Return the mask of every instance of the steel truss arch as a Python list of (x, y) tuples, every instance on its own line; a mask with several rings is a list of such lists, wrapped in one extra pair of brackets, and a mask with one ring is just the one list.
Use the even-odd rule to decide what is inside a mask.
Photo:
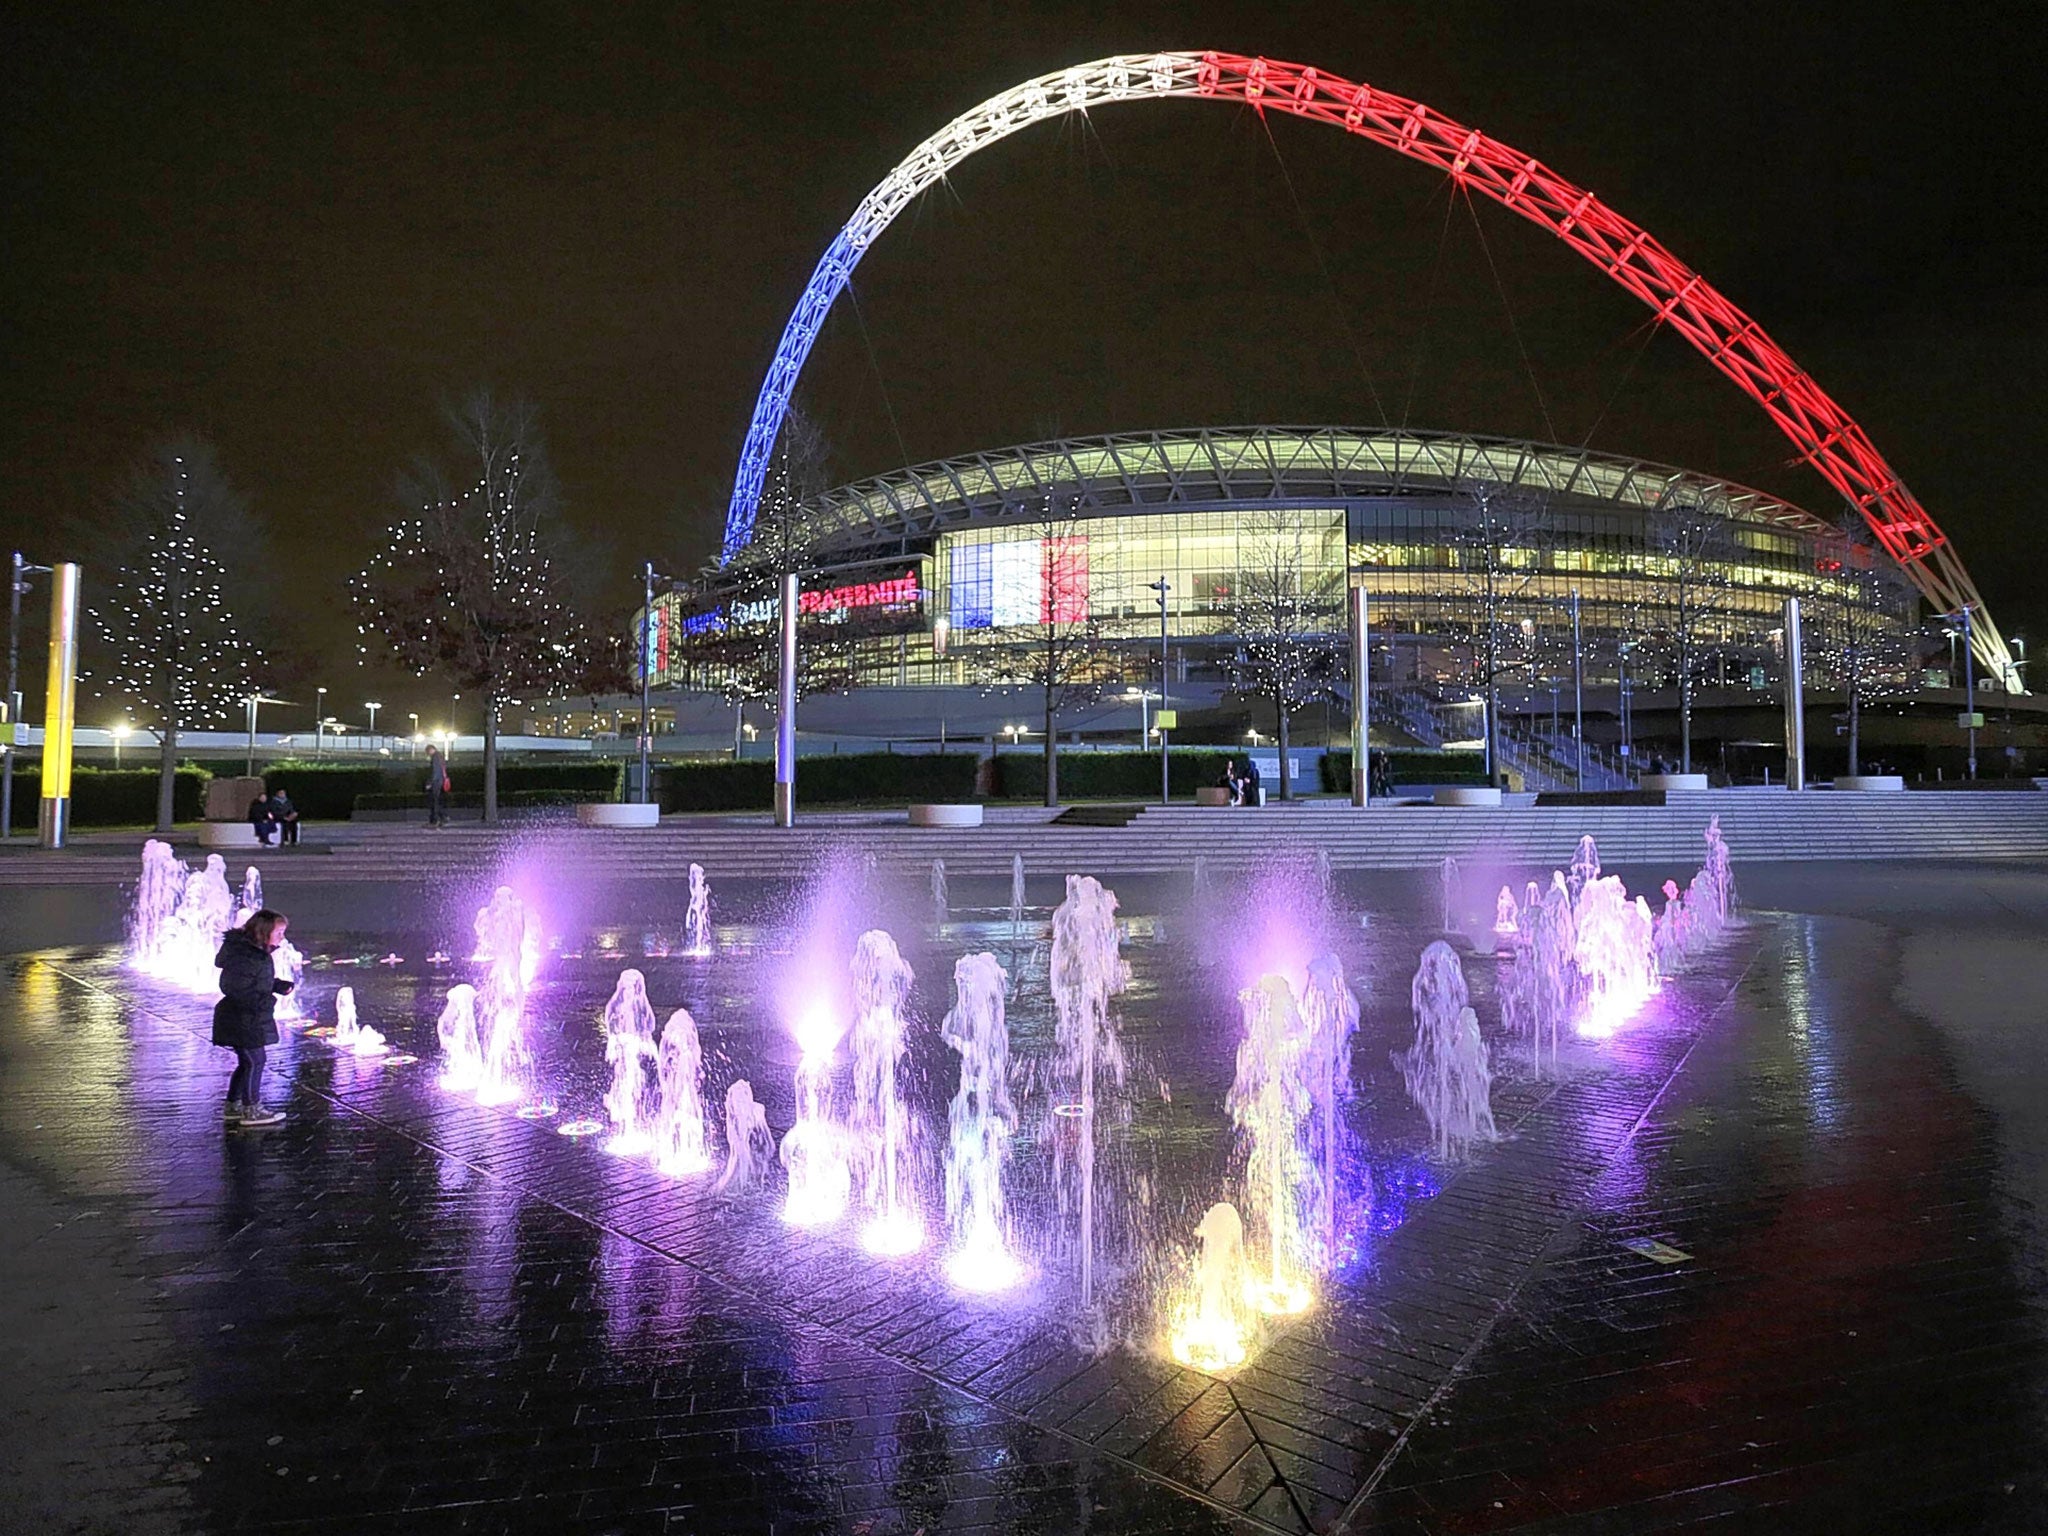
[(965, 112), (917, 146), (866, 196), (822, 256), (782, 335), (757, 401), (741, 456), (723, 538), (720, 563), (729, 562), (749, 540), (771, 453), (799, 375), (829, 312), (862, 256), (903, 208), (975, 151), (1037, 122), (1100, 105), (1147, 99), (1203, 99), (1237, 102), (1332, 125), (1432, 167), (1552, 233), (1646, 305), (1758, 404), (1821, 476), (1854, 507), (1915, 586), (1942, 612), (1974, 609), (1974, 650), (2001, 681), (2014, 677), (2012, 658), (1953, 546), (1854, 420), (1748, 316), (1640, 227), (1538, 161), (1409, 98), (1301, 65), (1219, 52), (1111, 56), (1025, 81)]

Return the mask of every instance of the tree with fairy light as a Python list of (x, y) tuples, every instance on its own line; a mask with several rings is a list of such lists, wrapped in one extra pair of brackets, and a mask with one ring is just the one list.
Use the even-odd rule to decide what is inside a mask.
[(1049, 496), (1041, 505), (1029, 539), (986, 545), (953, 547), (953, 586), (977, 582), (990, 627), (1000, 632), (1000, 642), (975, 651), (986, 687), (1025, 687), (1038, 693), (1043, 725), (1044, 805), (1058, 806), (1057, 718), (1061, 710), (1093, 699), (1101, 693), (1108, 666), (1090, 596), (1090, 541), (1080, 527), (1078, 501), (1057, 507)]
[(1499, 697), (1502, 677), (1530, 666), (1530, 638), (1519, 625), (1520, 606), (1541, 565), (1543, 551), (1550, 541), (1550, 518), (1542, 500), (1512, 487), (1485, 480), (1472, 480), (1459, 487), (1465, 504), (1447, 516), (1442, 536), (1454, 555), (1447, 582), (1462, 597), (1473, 634), (1474, 672), (1484, 695), (1487, 761), (1491, 783), (1503, 783)]
[(1279, 755), (1279, 798), (1292, 798), (1291, 719), (1294, 712), (1329, 695), (1339, 676), (1345, 641), (1342, 631), (1346, 553), (1341, 518), (1315, 520), (1313, 514), (1271, 509), (1245, 516), (1240, 527), (1236, 584), (1230, 599), (1238, 645), (1226, 664), (1233, 690), (1273, 706)]
[(1819, 558), (1821, 589), (1816, 594), (1819, 621), (1812, 663), (1817, 674), (1838, 685), (1844, 696), (1848, 774), (1861, 774), (1860, 734), (1863, 705), (1875, 698), (1908, 690), (1917, 654), (1910, 623), (1916, 601), (1886, 555), (1876, 547), (1860, 515), (1843, 519), (1839, 539), (1822, 546)]
[(1693, 684), (1708, 647), (1721, 637), (1729, 622), (1726, 608), (1732, 565), (1740, 553), (1726, 501), (1695, 486), (1675, 481), (1648, 515), (1648, 600), (1657, 612), (1651, 626), (1661, 630), (1675, 664), (1679, 698), (1680, 772), (1692, 773)]
[(261, 569), (263, 562), (247, 504), (222, 473), (210, 444), (187, 437), (158, 445), (148, 452), (110, 503), (106, 520), (93, 531), (100, 540), (113, 533), (114, 566), (103, 598), (87, 605), (97, 652), (81, 680), (159, 738), (156, 830), (171, 830), (180, 732), (230, 719), (250, 699), (263, 658), (235, 621), (235, 580)]
[(498, 821), (498, 736), (503, 711), (530, 696), (569, 693), (586, 674), (587, 636), (568, 600), (556, 548), (561, 499), (533, 405), (479, 389), (446, 411), (453, 471), (426, 459), (401, 480), (400, 498), (415, 511), (387, 529), (382, 549), (349, 584), (366, 662), (373, 644), (388, 647), (401, 664), (419, 676), (436, 676), (484, 700), (484, 821)]

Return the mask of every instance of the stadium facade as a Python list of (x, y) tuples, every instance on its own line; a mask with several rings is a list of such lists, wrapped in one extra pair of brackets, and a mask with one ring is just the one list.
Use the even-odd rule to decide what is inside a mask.
[(975, 686), (1023, 674), (1051, 631), (1085, 635), (1096, 681), (1135, 685), (1160, 677), (1162, 579), (1170, 681), (1226, 684), (1254, 629), (1270, 629), (1276, 605), (1304, 632), (1342, 635), (1347, 585), (1369, 591), (1380, 679), (1469, 685), (1490, 636), (1498, 675), (1536, 685), (1571, 673), (1574, 593), (1585, 677), (1594, 684), (1630, 671), (1647, 683), (1671, 682), (1682, 653), (1700, 682), (1776, 679), (1784, 597), (1804, 599), (1810, 628), (1839, 620), (1905, 637), (1918, 623), (1918, 600), (1881, 549), (1782, 499), (1699, 472), (1586, 450), (1462, 434), (1323, 427), (1262, 426), (1125, 434), (1030, 444), (903, 468), (804, 501), (765, 506), (748, 542), (704, 580), (656, 599), (649, 639), (657, 688), (745, 693), (772, 656), (780, 572), (801, 572), (800, 626), (806, 652), (834, 659), (812, 687)]

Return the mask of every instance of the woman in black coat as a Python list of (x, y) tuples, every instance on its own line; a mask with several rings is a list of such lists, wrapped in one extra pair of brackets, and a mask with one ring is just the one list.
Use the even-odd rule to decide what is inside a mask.
[(274, 1017), (275, 998), (292, 991), (292, 982), (276, 977), (272, 954), (287, 932), (287, 918), (266, 908), (253, 914), (243, 926), (227, 931), (216, 957), (223, 995), (214, 1011), (212, 1043), (234, 1050), (238, 1062), (228, 1088), (224, 1120), (229, 1129), (273, 1126), (284, 1121), (282, 1112), (264, 1110), (259, 1099), (266, 1048), (279, 1039)]

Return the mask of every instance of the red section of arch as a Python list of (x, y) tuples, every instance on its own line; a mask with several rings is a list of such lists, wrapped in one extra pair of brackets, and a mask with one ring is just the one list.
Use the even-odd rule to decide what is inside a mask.
[(1982, 604), (1947, 539), (1851, 417), (1749, 317), (1641, 228), (1537, 161), (1407, 98), (1291, 63), (1222, 53), (1204, 54), (1197, 81), (1202, 94), (1330, 124), (1441, 170), (1455, 180), (1551, 232), (1641, 300), (1757, 402), (1821, 475), (1862, 514), (1878, 539), (1928, 596), (1947, 609)]

